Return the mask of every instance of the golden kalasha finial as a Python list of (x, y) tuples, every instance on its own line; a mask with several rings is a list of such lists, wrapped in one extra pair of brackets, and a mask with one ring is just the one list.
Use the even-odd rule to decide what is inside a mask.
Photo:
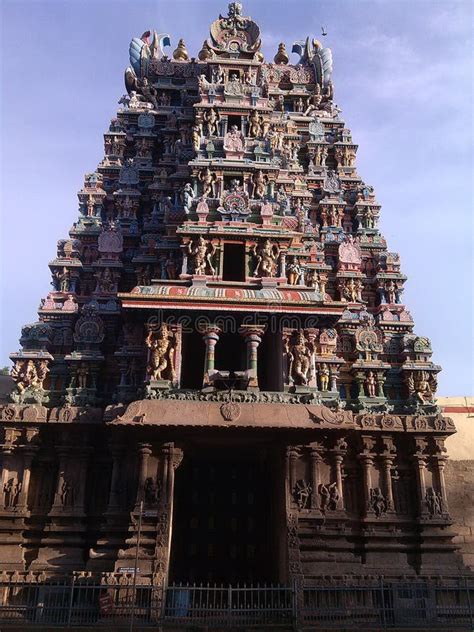
[(285, 43), (281, 42), (278, 47), (278, 49), (277, 53), (274, 58), (274, 62), (277, 64), (287, 65), (289, 61), (289, 57), (286, 50)]
[(175, 60), (182, 61), (188, 61), (190, 58), (183, 39), (180, 39), (176, 48), (173, 53), (173, 57)]
[(207, 40), (206, 39), (203, 43), (202, 49), (200, 51), (198, 55), (199, 60), (204, 61), (211, 59), (213, 56), (212, 50), (210, 48), (207, 42)]

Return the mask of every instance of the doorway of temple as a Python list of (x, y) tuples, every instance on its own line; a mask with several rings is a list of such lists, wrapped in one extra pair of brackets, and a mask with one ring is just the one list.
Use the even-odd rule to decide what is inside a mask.
[(268, 460), (255, 454), (240, 455), (241, 449), (228, 449), (204, 453), (200, 451), (186, 456), (176, 472), (174, 502), (173, 528), (169, 582), (201, 582), (233, 584), (240, 583), (272, 582), (277, 580), (277, 536), (276, 495)]

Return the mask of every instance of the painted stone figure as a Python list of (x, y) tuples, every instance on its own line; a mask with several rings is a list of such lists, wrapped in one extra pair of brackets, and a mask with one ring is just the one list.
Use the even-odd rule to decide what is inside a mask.
[(200, 236), (198, 239), (188, 244), (188, 252), (192, 262), (193, 274), (200, 275), (204, 275), (208, 273), (215, 274), (216, 272), (212, 263), (212, 259), (216, 251), (214, 245)]
[(303, 331), (297, 331), (294, 342), (287, 341), (286, 351), (288, 360), (288, 373), (294, 383), (298, 385), (308, 385), (313, 377), (313, 362), (314, 348), (311, 342), (306, 339)]
[(263, 243), (255, 247), (254, 248), (254, 253), (256, 257), (256, 264), (254, 272), (254, 277), (274, 277), (276, 273), (276, 267), (278, 259), (279, 259), (280, 251), (279, 247), (268, 239), (266, 239)]
[(164, 322), (157, 330), (150, 329), (146, 340), (146, 344), (149, 350), (149, 359), (147, 367), (147, 374), (150, 380), (158, 380), (167, 379), (174, 380), (175, 376), (174, 357), (174, 335)]

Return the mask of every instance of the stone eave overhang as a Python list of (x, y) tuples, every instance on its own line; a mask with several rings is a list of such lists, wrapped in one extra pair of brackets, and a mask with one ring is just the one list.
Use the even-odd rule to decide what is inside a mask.
[[(128, 309), (151, 309), (202, 310), (217, 309), (229, 311), (248, 312), (253, 310), (269, 313), (300, 313), (314, 315), (320, 315), (341, 316), (347, 304), (341, 303), (328, 304), (324, 305), (313, 300), (305, 300), (296, 290), (281, 290), (281, 298), (249, 297), (242, 296), (244, 290), (238, 295), (232, 296), (219, 296), (219, 291), (225, 288), (212, 288), (217, 290), (213, 296), (206, 296), (183, 294), (153, 294), (140, 292), (144, 287), (149, 288), (149, 286), (139, 286), (129, 293), (119, 293), (118, 297), (122, 303), (122, 307)], [(172, 288), (183, 290), (183, 286), (172, 286)]]
[(456, 430), (453, 420), (440, 414), (415, 414), (401, 415), (389, 413), (355, 413), (349, 410), (335, 410), (321, 404), (265, 401), (265, 397), (273, 400), (278, 393), (258, 393), (246, 394), (251, 398), (260, 397), (262, 401), (237, 401), (229, 399), (198, 401), (199, 393), (191, 393), (194, 399), (186, 398), (190, 393), (176, 391), (169, 397), (163, 395), (162, 399), (143, 399), (134, 401), (128, 405), (114, 404), (105, 408), (66, 405), (50, 408), (37, 404), (25, 404), (7, 403), (0, 405), (0, 421), (3, 425), (19, 423), (36, 427), (45, 425), (80, 426), (95, 426), (130, 427), (178, 428), (266, 430), (325, 430), (370, 432), (392, 432), (423, 436), (427, 434), (446, 436), (454, 434)]
[(251, 222), (210, 222), (202, 223), (189, 221), (179, 226), (176, 231), (176, 235), (205, 235), (209, 237), (218, 236), (228, 237), (232, 235), (238, 237), (244, 236), (249, 239), (254, 238), (269, 238), (290, 241), (298, 237), (305, 237), (305, 234), (292, 231), (280, 225), (276, 224), (268, 226)]
[[(115, 415), (113, 410), (107, 411), (105, 418), (108, 426), (146, 426), (176, 428), (212, 428), (258, 430), (318, 430), (387, 432), (408, 433), (433, 433), (446, 436), (456, 432), (454, 424), (450, 418), (439, 415), (421, 416), (410, 415), (402, 416), (391, 414), (356, 414), (351, 411), (333, 410), (321, 404), (252, 402), (222, 401), (187, 401), (163, 398), (158, 400), (148, 399), (134, 401), (124, 410), (120, 410)], [(420, 429), (419, 419), (423, 420), (423, 430)]]

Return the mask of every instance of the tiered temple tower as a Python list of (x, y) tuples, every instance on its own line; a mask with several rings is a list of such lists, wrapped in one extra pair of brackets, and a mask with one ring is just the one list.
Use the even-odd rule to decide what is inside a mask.
[(273, 61), (265, 61), (260, 50), (260, 28), (232, 2), (228, 14), (215, 20), (197, 58), (191, 58), (182, 39), (170, 58), (162, 52), (170, 37), (148, 32), (132, 41), (126, 79), (127, 94), (104, 136), (105, 156), (79, 192), (79, 216), (50, 263), (53, 289), (39, 306), (39, 321), (22, 328), (20, 352), (12, 354), (16, 387), (10, 404), (1, 407), (2, 477), (0, 500), (0, 569), (54, 573), (70, 570), (127, 573), (137, 553), (137, 520), (142, 512), (142, 533), (138, 548), (140, 581), (311, 582), (322, 576), (409, 575), (459, 571), (444, 484), (445, 438), (455, 430), (451, 420), (442, 416), (435, 402), (437, 365), (433, 364), (429, 339), (414, 334), (414, 324), (402, 298), (404, 282), (398, 254), (389, 251), (378, 227), (380, 208), (373, 189), (361, 180), (356, 167), (357, 147), (334, 100), (331, 51), (312, 38), (294, 44), (295, 64), (281, 43)]

